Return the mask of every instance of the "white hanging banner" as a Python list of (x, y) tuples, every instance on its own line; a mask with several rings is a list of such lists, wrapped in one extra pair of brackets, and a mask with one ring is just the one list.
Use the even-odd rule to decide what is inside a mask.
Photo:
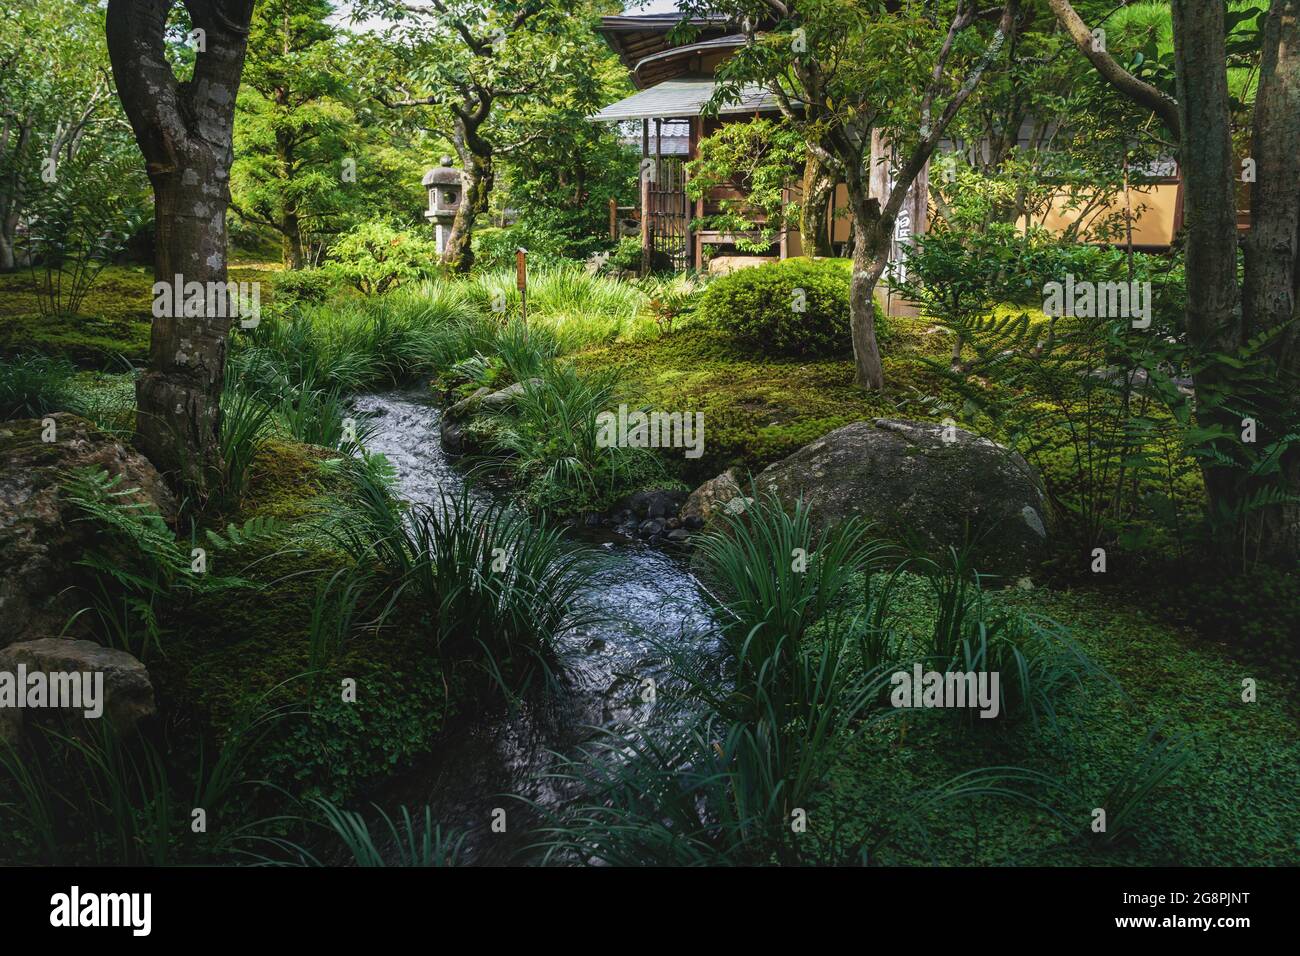
[[(927, 162), (909, 188), (905, 201), (896, 219), (888, 264), (884, 275), (887, 282), (893, 284), (906, 280), (906, 258), (916, 235), (924, 234), (928, 224), (928, 178), (929, 162)], [(898, 157), (879, 130), (873, 130), (871, 146), (871, 164), (870, 193), (883, 207), (894, 187)]]

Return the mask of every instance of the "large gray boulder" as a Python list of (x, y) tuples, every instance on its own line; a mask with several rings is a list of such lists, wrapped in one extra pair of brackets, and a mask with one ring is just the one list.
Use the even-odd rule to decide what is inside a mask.
[(873, 524), (876, 534), (912, 544), (932, 556), (941, 557), (949, 546), (958, 547), (973, 539), (975, 567), (982, 573), (1020, 577), (1041, 562), (1047, 542), (1046, 503), (1033, 470), (1020, 455), (992, 441), (949, 425), (888, 419), (852, 423), (831, 432), (761, 472), (754, 483), (760, 494), (773, 493), (789, 509), (800, 497), (808, 504), (815, 524), (828, 527), (855, 515)]
[[(140, 720), (156, 713), (154, 690), (147, 670), (137, 658), (123, 651), (104, 647), (89, 641), (58, 638), (44, 638), (10, 645), (0, 651), (0, 741), (15, 742), (20, 737), (27, 708), (15, 706), (9, 696), (16, 692), (28, 692), (33, 681), (41, 681), (48, 687), (78, 688), (78, 698), (67, 713), (93, 719), (109, 720), (120, 733), (131, 732)], [(49, 690), (41, 709), (50, 708), (59, 703)], [(50, 675), (77, 675), (75, 679), (52, 679)], [(21, 684), (17, 681), (20, 674), (27, 679)]]
[(76, 468), (97, 466), (122, 479), (117, 489), (132, 492), (121, 499), (157, 509), (170, 522), (176, 520), (177, 502), (157, 471), (145, 458), (81, 418), (65, 413), (54, 413), (47, 428), (44, 418), (0, 422), (0, 646), (31, 637), (60, 633), (76, 607), (70, 605), (64, 592), (75, 564), (97, 532), (92, 523), (75, 520), (74, 508), (60, 495), (60, 475)]

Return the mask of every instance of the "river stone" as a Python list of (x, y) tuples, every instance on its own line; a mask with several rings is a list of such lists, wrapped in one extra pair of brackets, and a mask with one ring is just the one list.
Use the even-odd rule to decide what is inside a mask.
[(619, 500), (611, 510), (616, 513), (627, 511), (638, 518), (649, 519), (668, 519), (676, 516), (687, 496), (683, 490), (651, 489), (636, 492)]
[(716, 515), (723, 513), (740, 514), (751, 499), (743, 493), (740, 483), (740, 473), (738, 469), (732, 468), (699, 486), (687, 499), (680, 511), (680, 517), (688, 527), (702, 528)]
[(809, 505), (814, 522), (824, 528), (856, 515), (872, 523), (876, 534), (908, 542), (933, 557), (943, 557), (948, 547), (961, 547), (969, 534), (974, 540), (975, 568), (984, 573), (1017, 577), (1040, 564), (1047, 542), (1046, 503), (1032, 469), (1019, 454), (992, 441), (955, 428), (946, 442), (943, 424), (889, 419), (845, 425), (764, 470), (755, 481), (760, 493), (772, 492), (789, 509), (801, 497)]
[(525, 392), (526, 385), (540, 385), (542, 380), (534, 378), (525, 383), (518, 382), (497, 391), (492, 391), (482, 386), (469, 396), (452, 405), (443, 412), (440, 422), (440, 441), (444, 450), (451, 454), (458, 455), (475, 450), (467, 446), (467, 427), (474, 418), (487, 412), (497, 411), (509, 405)]
[[(134, 729), (140, 720), (156, 713), (154, 692), (148, 672), (139, 660), (127, 652), (104, 647), (89, 641), (60, 638), (44, 638), (12, 644), (0, 651), (0, 671), (16, 675), (19, 665), (24, 665), (28, 674), (35, 671), (92, 674), (103, 673), (101, 719), (109, 719), (119, 732), (126, 733)], [(22, 733), (25, 709), (0, 708), (0, 740), (15, 742)], [(80, 709), (73, 714), (84, 714)]]
[(67, 587), (74, 565), (97, 532), (90, 522), (74, 520), (74, 509), (60, 497), (58, 474), (72, 469), (97, 466), (122, 479), (117, 489), (132, 492), (121, 499), (156, 509), (170, 524), (177, 518), (176, 500), (155, 468), (144, 457), (82, 419), (64, 412), (47, 416), (53, 423), (54, 441), (42, 442), (43, 420), (29, 419), (0, 423), (0, 646), (44, 634), (59, 633), (76, 609), (61, 592)]

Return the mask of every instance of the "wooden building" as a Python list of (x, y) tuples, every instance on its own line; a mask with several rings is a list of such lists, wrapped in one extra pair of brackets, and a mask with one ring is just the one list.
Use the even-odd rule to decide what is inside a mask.
[[(687, 196), (687, 163), (698, 156), (699, 142), (724, 124), (780, 112), (771, 93), (758, 87), (742, 90), (740, 102), (724, 107), (714, 116), (701, 115), (714, 93), (716, 69), (745, 41), (725, 17), (695, 18), (696, 39), (688, 44), (674, 44), (669, 36), (682, 17), (672, 14), (603, 16), (599, 30), (629, 71), (637, 92), (604, 108), (590, 120), (621, 125), (627, 135), (639, 135), (642, 159), (640, 205), (631, 213), (642, 240), (644, 267), (702, 268), (705, 247), (712, 247), (714, 268), (803, 254), (798, 229), (781, 229), (766, 256), (738, 253), (735, 236), (691, 226), (716, 214), (727, 200), (744, 199), (740, 190), (716, 187), (694, 202)], [(1132, 209), (1134, 246), (1155, 250), (1168, 248), (1181, 221), (1181, 189), (1175, 168), (1166, 175), (1086, 214), (1098, 221), (1114, 210)], [(926, 230), (930, 220), (927, 169), (918, 179), (900, 217), (895, 254), (899, 269), (910, 237)], [(841, 255), (849, 239), (850, 223), (842, 184), (833, 198), (829, 229), (832, 247)], [(1054, 231), (1064, 231), (1079, 215), (1063, 195), (1054, 199), (1040, 224)], [(888, 188), (888, 163), (873, 162), (872, 191), (879, 194)], [(1082, 241), (1099, 241), (1084, 224), (1079, 230)], [(617, 216), (611, 211), (611, 233), (618, 234)], [(790, 197), (797, 201), (797, 175)], [(872, 150), (878, 155), (882, 145), (875, 143)]]

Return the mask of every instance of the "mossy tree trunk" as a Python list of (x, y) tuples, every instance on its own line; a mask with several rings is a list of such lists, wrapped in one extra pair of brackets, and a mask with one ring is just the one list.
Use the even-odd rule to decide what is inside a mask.
[[(191, 80), (181, 83), (173, 73), (165, 51), (166, 21), (174, 0), (108, 0), (106, 39), (119, 95), (143, 156), (154, 192), (156, 238), (155, 279), (169, 290), (179, 277), (183, 284), (227, 281), (227, 214), (234, 114), (254, 0), (186, 0), (194, 30), (203, 32)], [(137, 384), (137, 445), (161, 471), (202, 486), (212, 467), (219, 464), (220, 399), (223, 383), (227, 336), (236, 302), (219, 311), (206, 302), (200, 316), (166, 315), (155, 317), (152, 328), (149, 366)]]
[(479, 217), (486, 214), (490, 207), (491, 194), (495, 181), (495, 168), (492, 151), (486, 143), (477, 142), (478, 152), (458, 139), (457, 146), (462, 162), (463, 195), (449, 231), (442, 261), (456, 273), (467, 274), (473, 267), (473, 233)]
[(836, 185), (835, 175), (816, 154), (810, 151), (806, 159), (802, 183), (800, 214), (800, 236), (804, 254), (809, 256), (828, 257), (833, 255), (831, 236), (832, 220), (832, 206)]

